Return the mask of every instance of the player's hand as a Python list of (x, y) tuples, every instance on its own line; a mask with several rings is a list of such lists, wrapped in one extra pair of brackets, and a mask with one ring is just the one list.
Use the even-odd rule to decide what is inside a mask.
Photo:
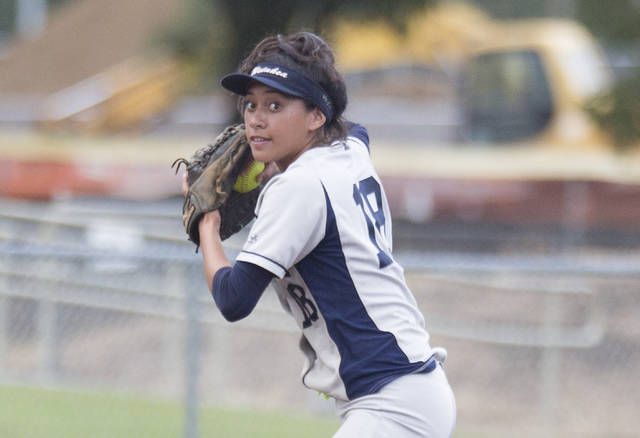
[(198, 226), (198, 230), (201, 236), (203, 236), (212, 232), (213, 232), (219, 236), (221, 220), (220, 214), (218, 210), (216, 210), (205, 213), (200, 220)]
[(274, 175), (280, 172), (279, 168), (278, 167), (275, 162), (268, 162), (270, 163), (266, 163), (265, 168), (260, 174), (256, 176), (256, 180), (261, 183), (268, 180), (269, 179)]

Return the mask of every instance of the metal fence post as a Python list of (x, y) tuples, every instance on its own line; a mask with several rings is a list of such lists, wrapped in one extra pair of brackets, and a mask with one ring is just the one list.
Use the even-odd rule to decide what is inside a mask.
[(7, 356), (7, 333), (8, 323), (7, 318), (8, 298), (3, 295), (4, 283), (6, 283), (6, 278), (2, 275), (0, 275), (0, 375), (3, 374), (6, 366), (5, 359)]
[[(8, 349), (8, 316), (9, 298), (4, 294), (8, 293), (9, 287), (9, 279), (5, 273), (0, 273), (0, 373), (4, 372), (7, 366), (6, 360)], [(4, 268), (6, 264), (4, 261), (7, 258), (0, 258), (0, 268)]]
[(56, 325), (57, 314), (56, 303), (47, 298), (38, 301), (37, 327), (39, 376), (42, 382), (51, 382), (56, 373), (57, 363), (57, 323)]
[[(201, 330), (200, 321), (199, 302), (198, 298), (199, 290), (192, 282), (185, 281), (185, 317), (186, 315), (185, 333), (186, 339), (185, 370), (186, 374), (185, 379), (185, 411), (184, 434), (185, 438), (195, 438), (199, 437), (199, 423), (198, 418), (199, 396), (200, 358)], [(181, 270), (177, 272), (184, 280), (189, 278), (188, 271), (189, 265), (183, 265)]]
[(547, 437), (555, 437), (557, 433), (558, 420), (557, 411), (557, 395), (559, 383), (558, 378), (560, 365), (559, 364), (560, 349), (554, 346), (554, 341), (557, 337), (557, 329), (562, 312), (562, 297), (557, 293), (550, 291), (546, 294), (544, 301), (543, 328), (544, 337), (542, 354), (541, 369), (541, 411), (545, 427), (544, 428)]

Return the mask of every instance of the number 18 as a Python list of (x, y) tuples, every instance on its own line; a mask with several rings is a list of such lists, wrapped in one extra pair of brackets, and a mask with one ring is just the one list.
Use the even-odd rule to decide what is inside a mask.
[[(366, 221), (367, 225), (369, 239), (378, 251), (377, 255), (379, 262), (379, 267), (384, 268), (392, 263), (392, 258), (381, 249), (376, 239), (376, 227), (379, 234), (383, 236), (383, 230), (386, 221), (382, 205), (382, 197), (381, 188), (378, 182), (373, 177), (369, 177), (353, 185), (353, 197), (355, 202), (361, 209)], [(375, 205), (371, 205), (368, 197), (373, 194), (375, 198)], [(371, 219), (366, 210), (370, 212), (375, 222), (375, 226)]]

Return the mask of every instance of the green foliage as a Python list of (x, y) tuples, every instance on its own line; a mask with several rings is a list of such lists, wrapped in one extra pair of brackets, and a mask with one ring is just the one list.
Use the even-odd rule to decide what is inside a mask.
[(14, 22), (16, 3), (15, 5), (15, 0), (0, 0), (0, 37), (10, 33), (14, 30)]
[(640, 69), (634, 74), (621, 81), (609, 92), (595, 97), (587, 102), (586, 110), (598, 124), (613, 140), (616, 147), (621, 150), (626, 150), (640, 143)]
[[(587, 103), (586, 110), (600, 126), (613, 140), (616, 147), (622, 150), (628, 149), (640, 142), (640, 68), (617, 83), (610, 92), (596, 97)], [(640, 41), (640, 2), (636, 0), (617, 0), (613, 2), (604, 2), (600, 0), (577, 0), (576, 17), (585, 24), (594, 35), (607, 47), (616, 47), (623, 52), (634, 53)]]
[[(15, 31), (15, 23), (17, 4), (17, 0), (0, 0), (0, 37), (10, 34)], [(71, 0), (47, 0), (47, 4), (49, 12), (60, 5)]]
[(536, 17), (541, 17), (550, 15), (553, 11), (551, 7), (552, 3), (558, 2), (558, 0), (537, 0), (533, 1), (529, 0), (466, 0), (475, 6), (480, 8), (493, 17), (500, 19), (527, 18)]
[(191, 68), (189, 78), (191, 82), (186, 87), (195, 89), (211, 87), (216, 83), (213, 78), (218, 76), (223, 71), (218, 68), (220, 64), (219, 60), (225, 57), (227, 44), (234, 38), (234, 32), (228, 30), (231, 28), (213, 2), (206, 0), (189, 0), (186, 6), (186, 11), (185, 15), (174, 21), (172, 27), (166, 28), (154, 37), (154, 42), (166, 47), (175, 55)]
[(205, 80), (235, 69), (238, 64), (249, 52), (254, 45), (267, 35), (297, 31), (302, 29), (314, 31), (324, 37), (332, 20), (337, 17), (356, 17), (364, 19), (368, 18), (383, 17), (401, 29), (406, 17), (417, 8), (436, 3), (438, 0), (398, 0), (391, 2), (384, 0), (328, 0), (324, 1), (310, 0), (189, 0), (191, 10), (185, 21), (168, 33), (165, 42), (178, 54), (202, 66), (199, 70)]
[(610, 2), (599, 0), (577, 0), (576, 16), (599, 38), (609, 43), (623, 43), (640, 39), (640, 2), (636, 0), (617, 0)]
[(332, 18), (338, 17), (357, 17), (363, 19), (382, 17), (400, 27), (404, 24), (407, 15), (416, 9), (430, 3), (434, 3), (434, 0), (398, 0), (391, 2), (384, 0), (351, 0), (346, 2), (342, 0), (272, 0), (268, 2), (259, 0), (209, 0), (220, 5), (236, 34), (229, 49), (229, 61), (237, 64), (251, 49), (258, 42), (268, 34), (285, 33), (306, 29), (323, 35)]

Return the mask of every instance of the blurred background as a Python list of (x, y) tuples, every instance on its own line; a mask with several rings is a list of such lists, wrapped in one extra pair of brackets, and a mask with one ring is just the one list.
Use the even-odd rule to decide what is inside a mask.
[[(433, 343), (448, 348), (447, 372), (458, 401), (457, 437), (629, 437), (638, 435), (640, 329), (640, 0), (555, 0), (403, 0), (389, 1), (227, 0), (0, 0), (0, 437), (136, 436), (327, 437), (338, 428), (331, 402), (302, 387), (296, 330), (269, 289), (252, 315), (233, 326), (223, 321), (208, 294), (199, 256), (185, 237), (181, 222), (180, 178), (169, 168), (174, 159), (189, 156), (237, 118), (234, 99), (217, 85), (222, 74), (231, 71), (263, 35), (308, 29), (320, 33), (334, 48), (350, 96), (346, 116), (370, 129), (373, 160), (384, 183), (394, 219), (394, 252), (426, 317)], [(246, 230), (225, 243), (229, 257), (234, 257), (244, 241)]]

